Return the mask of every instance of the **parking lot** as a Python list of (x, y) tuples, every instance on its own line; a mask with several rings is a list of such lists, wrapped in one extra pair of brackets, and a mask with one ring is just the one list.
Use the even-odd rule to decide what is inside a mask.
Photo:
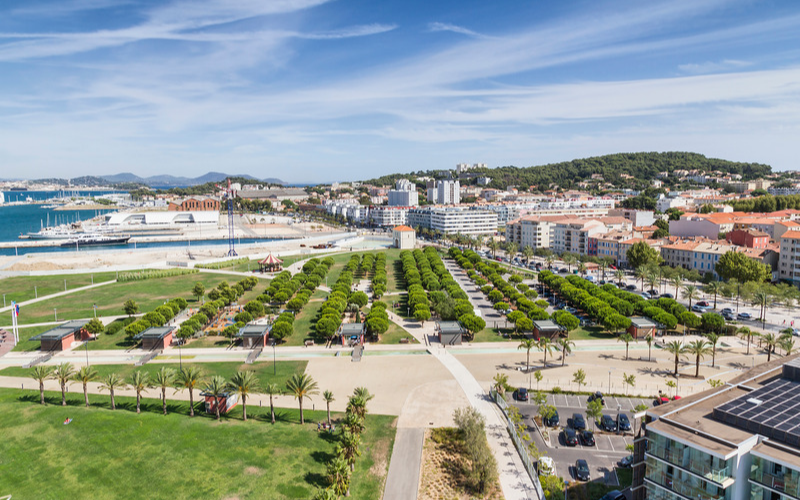
[[(567, 480), (575, 480), (574, 464), (577, 459), (585, 459), (588, 464), (592, 480), (601, 480), (610, 485), (615, 485), (617, 480), (614, 470), (616, 463), (631, 453), (625, 447), (633, 444), (633, 430), (638, 428), (638, 422), (635, 422), (633, 409), (639, 404), (652, 405), (652, 401), (638, 398), (627, 398), (605, 397), (605, 413), (616, 419), (617, 409), (628, 416), (632, 430), (619, 434), (602, 431), (586, 416), (587, 396), (578, 396), (559, 394), (548, 394), (548, 403), (556, 407), (560, 418), (560, 425), (556, 428), (542, 428), (542, 432), (547, 433), (550, 439), (550, 445), (545, 444), (542, 438), (536, 430), (533, 419), (538, 413), (538, 406), (531, 402), (512, 401), (514, 405), (518, 408), (528, 424), (530, 433), (540, 451), (549, 456), (555, 461), (557, 475)], [(564, 440), (563, 428), (570, 426), (573, 413), (581, 413), (586, 420), (587, 430), (594, 430), (595, 446), (586, 446), (580, 438), (577, 446), (567, 446)]]

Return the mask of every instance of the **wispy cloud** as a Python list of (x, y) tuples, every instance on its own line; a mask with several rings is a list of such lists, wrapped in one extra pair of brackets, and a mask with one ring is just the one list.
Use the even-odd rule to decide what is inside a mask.
[(709, 61), (702, 63), (690, 63), (677, 66), (683, 73), (698, 74), (702, 74), (715, 73), (733, 70), (739, 70), (752, 65), (753, 62), (736, 60), (721, 60), (723, 61), (713, 62)]
[(428, 30), (432, 32), (441, 32), (443, 31), (456, 33), (478, 38), (490, 38), (490, 37), (467, 28), (448, 23), (437, 22), (433, 22), (428, 24)]

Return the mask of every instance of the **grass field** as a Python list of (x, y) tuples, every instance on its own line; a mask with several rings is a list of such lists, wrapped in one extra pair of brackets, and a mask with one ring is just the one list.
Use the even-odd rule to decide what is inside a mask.
[[(248, 407), (248, 422), (242, 422), (240, 405), (219, 422), (201, 412), (194, 418), (188, 418), (188, 403), (169, 402), (169, 415), (160, 415), (161, 405), (158, 400), (143, 400), (143, 414), (135, 414), (135, 399), (117, 397), (118, 411), (110, 412), (108, 396), (90, 395), (91, 408), (84, 408), (82, 394), (73, 392), (68, 395), (69, 407), (52, 405), (60, 400), (60, 393), (47, 393), (48, 406), (38, 405), (38, 391), (4, 390), (0, 391), (0, 418), (3, 422), (3, 437), (0, 456), (0, 491), (16, 498), (56, 499), (67, 498), (115, 499), (123, 498), (174, 499), (309, 499), (317, 487), (326, 487), (325, 464), (334, 457), (334, 437), (328, 432), (317, 433), (316, 422), (325, 419), (325, 411), (305, 411), (306, 425), (299, 425), (298, 410), (276, 409), (278, 420), (275, 425), (269, 424), (269, 408)], [(351, 484), (351, 499), (380, 499), (395, 432), (394, 417), (369, 415), (362, 439), (362, 455), (357, 461)], [(74, 419), (69, 426), (61, 425), (66, 418)]]
[(583, 340), (606, 339), (612, 339), (616, 337), (616, 335), (604, 331), (602, 327), (598, 326), (594, 326), (590, 327), (580, 327), (577, 329), (570, 332), (569, 335), (570, 340)]
[[(208, 291), (224, 280), (232, 284), (239, 281), (238, 277), (220, 274), (199, 273), (195, 274), (111, 284), (96, 289), (86, 290), (36, 303), (21, 309), (19, 319), (21, 324), (25, 324), (54, 321), (57, 313), (58, 321), (90, 317), (94, 316), (93, 305), (97, 305), (97, 316), (111, 316), (124, 314), (122, 307), (127, 298), (137, 302), (142, 312), (147, 312), (162, 304), (167, 300), (180, 296), (194, 304), (195, 298), (190, 294), (195, 282), (202, 282)], [(263, 283), (259, 283), (254, 289), (246, 293), (241, 300), (246, 301), (262, 293), (265, 287)], [(10, 312), (0, 315), (0, 324), (11, 324)]]
[(12, 301), (21, 302), (65, 291), (65, 281), (67, 290), (69, 290), (116, 279), (116, 272), (106, 272), (102, 273), (40, 276), (29, 276), (11, 277), (0, 279), (0, 294), (4, 295), (8, 306)]
[[(307, 361), (280, 361), (275, 364), (276, 375), (273, 375), (273, 365), (271, 361), (256, 362), (250, 365), (226, 362), (196, 363), (191, 363), (189, 357), (184, 357), (183, 367), (197, 367), (207, 378), (217, 374), (228, 380), (238, 371), (252, 370), (256, 375), (260, 386), (264, 386), (269, 383), (275, 383), (284, 389), (286, 381), (294, 374), (303, 374), (307, 365)], [(101, 378), (110, 373), (116, 373), (126, 379), (137, 369), (153, 375), (165, 366), (178, 370), (179, 365), (177, 360), (173, 363), (149, 363), (138, 368), (131, 364), (115, 365), (104, 365), (98, 364), (92, 365)], [(29, 377), (32, 370), (19, 367), (8, 367), (0, 371), (0, 375), (6, 376)]]

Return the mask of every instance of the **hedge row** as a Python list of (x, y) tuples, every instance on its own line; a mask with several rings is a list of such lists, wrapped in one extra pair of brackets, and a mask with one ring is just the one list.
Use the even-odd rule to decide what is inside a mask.
[(250, 259), (247, 257), (241, 257), (243, 258), (232, 259), (211, 263), (200, 264), (196, 264), (194, 268), (210, 269), (215, 270), (229, 267), (233, 267), (237, 265), (250, 262)]
[(121, 283), (126, 282), (145, 280), (150, 279), (163, 278), (184, 275), (193, 274), (199, 272), (195, 269), (191, 269), (171, 268), (172, 269), (158, 270), (148, 270), (133, 272), (120, 273), (116, 281)]
[(151, 327), (159, 327), (165, 324), (186, 308), (188, 304), (184, 298), (177, 297), (147, 313), (141, 318), (131, 323), (125, 327), (126, 334), (129, 338), (139, 334)]

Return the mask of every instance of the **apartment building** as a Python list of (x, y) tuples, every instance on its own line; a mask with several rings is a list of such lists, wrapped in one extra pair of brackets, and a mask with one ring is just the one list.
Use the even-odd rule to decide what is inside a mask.
[(726, 240), (732, 244), (749, 248), (764, 249), (768, 247), (770, 237), (767, 233), (754, 229), (736, 229), (726, 234)]
[(456, 205), (460, 203), (460, 182), (457, 180), (448, 180), (428, 181), (427, 184), (427, 192), (428, 202), (443, 205), (454, 204)]
[(800, 283), (800, 227), (783, 233), (780, 238), (779, 243), (778, 279), (786, 280), (795, 284)]
[(416, 189), (416, 185), (407, 179), (399, 179), (396, 183), (395, 189), (388, 191), (388, 206), (419, 206), (418, 195)]
[(800, 363), (796, 355), (757, 366), (720, 387), (646, 410), (634, 442), (634, 456), (632, 494), (634, 500), (787, 500), (800, 498), (800, 406)]
[(650, 226), (654, 224), (656, 219), (653, 211), (630, 209), (621, 209), (614, 209), (609, 211), (608, 216), (622, 217), (631, 221), (633, 226)]
[(422, 207), (411, 209), (408, 214), (408, 225), (436, 230), (444, 234), (494, 234), (497, 230), (497, 215), (493, 212), (486, 210), (469, 209), (461, 207)]
[(506, 241), (515, 243), (521, 248), (529, 246), (535, 249), (540, 248), (551, 248), (551, 237), (553, 225), (557, 222), (577, 221), (581, 219), (576, 215), (535, 215), (533, 216), (526, 216), (508, 223), (505, 230), (505, 237)]
[(673, 267), (682, 267), (689, 270), (696, 270), (702, 274), (710, 272), (717, 278), (715, 267), (720, 257), (729, 251), (735, 251), (740, 250), (735, 246), (726, 244), (722, 244), (716, 241), (699, 240), (693, 241), (681, 241), (663, 245), (661, 248), (661, 255), (665, 263)]
[(372, 225), (380, 227), (392, 227), (404, 225), (408, 224), (408, 213), (415, 207), (405, 206), (375, 206), (370, 208), (369, 216), (369, 220)]

